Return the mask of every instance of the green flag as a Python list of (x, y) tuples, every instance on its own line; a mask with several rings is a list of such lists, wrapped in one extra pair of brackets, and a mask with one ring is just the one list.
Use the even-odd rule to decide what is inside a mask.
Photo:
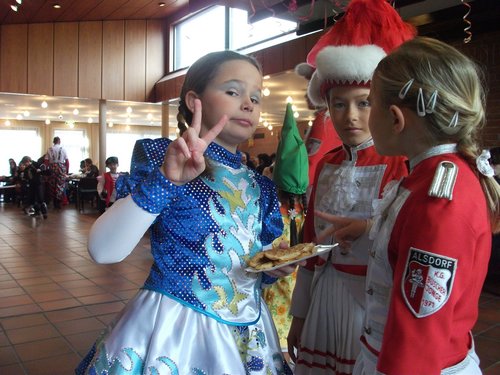
[(308, 154), (304, 143), (299, 133), (295, 119), (293, 115), (292, 105), (288, 102), (287, 106), (280, 141), (278, 146), (273, 174), (273, 179), (279, 189), (286, 192), (294, 194), (305, 194), (308, 186)]

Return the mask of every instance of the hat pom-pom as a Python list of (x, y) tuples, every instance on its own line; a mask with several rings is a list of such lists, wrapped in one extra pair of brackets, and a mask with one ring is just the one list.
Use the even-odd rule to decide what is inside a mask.
[(311, 79), (313, 72), (314, 74), (315, 69), (314, 67), (307, 63), (299, 63), (295, 68), (295, 73), (298, 75), (303, 77), (307, 79)]

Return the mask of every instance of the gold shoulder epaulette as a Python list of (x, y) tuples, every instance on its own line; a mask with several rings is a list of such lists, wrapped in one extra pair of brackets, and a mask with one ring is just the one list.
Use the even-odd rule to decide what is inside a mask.
[(434, 177), (428, 193), (429, 196), (434, 197), (441, 198), (445, 198), (449, 200), (452, 200), (454, 186), (455, 184), (458, 172), (458, 168), (457, 165), (449, 161), (443, 161), (439, 163), (436, 169)]

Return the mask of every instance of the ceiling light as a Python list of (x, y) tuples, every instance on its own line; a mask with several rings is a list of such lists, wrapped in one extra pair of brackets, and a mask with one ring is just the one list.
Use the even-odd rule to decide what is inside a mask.
[(290, 96), (289, 95), (286, 99), (286, 103), (293, 103), (293, 98)]
[(29, 117), (30, 116), (30, 112), (28, 111), (24, 111), (23, 113), (24, 117)]
[(113, 122), (109, 122), (108, 125), (108, 127), (112, 128), (114, 125), (114, 123)]
[(20, 6), (22, 4), (22, 0), (16, 0), (16, 1)]
[(130, 117), (126, 118), (126, 123), (130, 123), (131, 121)]
[(87, 121), (90, 125), (93, 121), (91, 117), (89, 117)]
[(150, 122), (153, 118), (153, 115), (150, 113), (147, 114), (147, 118)]
[(313, 121), (311, 120), (308, 121), (308, 126), (312, 127), (311, 126), (313, 125)]
[(268, 89), (267, 87), (263, 89), (262, 94), (267, 97), (268, 96), (269, 96), (271, 92), (270, 93), (269, 87)]
[(295, 117), (293, 118), (298, 118), (299, 117), (299, 113), (298, 112), (294, 112), (293, 116)]
[(6, 120), (5, 123), (6, 126), (10, 126), (11, 124), (10, 120)]
[(161, 7), (164, 7), (166, 5), (165, 2), (160, 2), (157, 4)]
[(272, 130), (273, 128), (274, 127), (270, 124), (268, 127), (269, 130)]
[(48, 107), (48, 103), (45, 101), (44, 100), (41, 104), (42, 109), (43, 108), (47, 108)]
[(51, 121), (50, 119), (46, 119), (45, 122), (46, 125), (50, 125)]
[(63, 119), (63, 115), (61, 114), (59, 114), (58, 117), (59, 120), (62, 120)]
[(129, 107), (131, 106), (127, 107), (126, 112), (130, 114), (131, 112), (132, 114), (132, 110), (133, 111), (131, 107)]
[(53, 4), (53, 8), (58, 9), (62, 8), (61, 7), (61, 5), (56, 3), (57, 4)]
[(24, 117), (20, 114), (19, 113), (16, 117), (17, 120), (22, 120), (23, 118)]
[(296, 105), (292, 105), (292, 109), (295, 113), (297, 110), (297, 106)]
[(76, 107), (73, 111), (73, 113), (75, 116), (79, 114), (79, 111)]
[(13, 11), (17, 12), (18, 10), (18, 6), (16, 5), (12, 5), (10, 6)]

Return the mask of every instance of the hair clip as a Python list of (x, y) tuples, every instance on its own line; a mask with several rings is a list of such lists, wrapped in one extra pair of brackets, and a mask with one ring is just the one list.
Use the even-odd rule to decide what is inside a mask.
[(423, 92), (422, 88), (419, 88), (418, 92), (417, 101), (417, 115), (420, 117), (424, 117), (426, 114), (426, 110), (425, 103), (424, 99)]
[(483, 150), (481, 154), (476, 158), (476, 165), (479, 172), (483, 175), (487, 177), (493, 177), (494, 175), (494, 171), (492, 167), (489, 162), (490, 157), (491, 159), (491, 153), (487, 150)]
[(459, 114), (456, 110), (448, 126), (449, 127), (453, 128), (457, 126), (459, 118)]
[(430, 114), (434, 112), (434, 109), (436, 104), (438, 93), (438, 92), (436, 89), (432, 94), (428, 101), (425, 109), (426, 113)]
[(414, 81), (414, 79), (410, 79), (402, 88), (399, 93), (398, 96), (400, 99), (404, 99), (412, 85)]

